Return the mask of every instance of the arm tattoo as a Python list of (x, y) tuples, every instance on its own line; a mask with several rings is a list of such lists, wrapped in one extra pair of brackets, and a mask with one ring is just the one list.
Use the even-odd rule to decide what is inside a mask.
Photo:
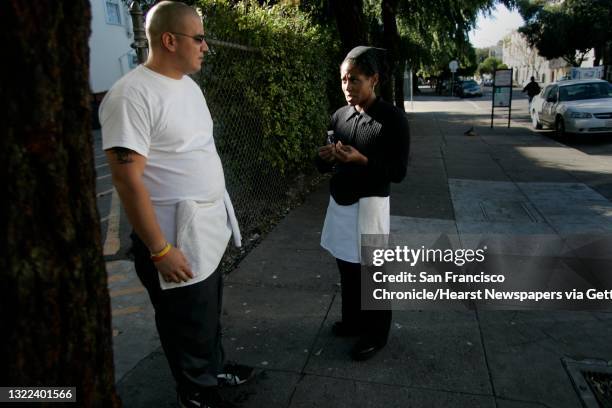
[(133, 151), (129, 149), (121, 147), (116, 147), (111, 149), (114, 153), (118, 163), (121, 164), (128, 164), (133, 162), (132, 155)]

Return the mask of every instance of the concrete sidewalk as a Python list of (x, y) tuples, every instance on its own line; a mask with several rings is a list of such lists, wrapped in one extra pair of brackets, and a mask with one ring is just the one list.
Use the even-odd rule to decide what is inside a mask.
[[(432, 311), (394, 311), (389, 344), (369, 361), (356, 363), (347, 356), (353, 341), (332, 337), (330, 327), (340, 316), (339, 279), (333, 258), (319, 247), (320, 233), (328, 200), (327, 185), (323, 185), (292, 212), (226, 278), (224, 306), (224, 343), (228, 359), (257, 367), (257, 378), (245, 386), (226, 390), (227, 396), (246, 407), (501, 407), (581, 407), (580, 400), (561, 361), (562, 357), (612, 359), (612, 313), (601, 312)], [(441, 233), (476, 234), (485, 232), (559, 235), (596, 232), (612, 233), (612, 159), (605, 157), (594, 157), (565, 146), (544, 134), (530, 131), (526, 117), (519, 117), (510, 128), (488, 128), (489, 112), (476, 110), (467, 102), (455, 111), (442, 111), (436, 98), (415, 98), (416, 112), (410, 114), (412, 134), (411, 162), (405, 182), (394, 186), (391, 197), (392, 233)], [(173, 407), (176, 403), (174, 384), (156, 336), (152, 311), (128, 260), (109, 263), (118, 388), (125, 407)], [(473, 125), (476, 136), (463, 135)]]

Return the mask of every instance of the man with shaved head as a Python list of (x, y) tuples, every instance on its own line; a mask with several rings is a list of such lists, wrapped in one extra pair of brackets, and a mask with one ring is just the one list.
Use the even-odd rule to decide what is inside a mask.
[(217, 391), (219, 385), (238, 385), (252, 377), (252, 368), (233, 364), (224, 366), (220, 322), (222, 291), (222, 277), (218, 267), (229, 239), (233, 234), (235, 244), (240, 246), (240, 235), (231, 202), (225, 188), (224, 173), (213, 139), (213, 123), (201, 89), (188, 75), (200, 70), (204, 55), (208, 50), (201, 18), (194, 9), (180, 2), (161, 1), (147, 13), (146, 28), (150, 49), (147, 61), (120, 79), (106, 95), (100, 107), (103, 143), (112, 172), (113, 181), (133, 229), (133, 249), (136, 272), (148, 292), (155, 310), (155, 319), (162, 346), (177, 384), (178, 398), (180, 407), (226, 407), (232, 405), (220, 397)]

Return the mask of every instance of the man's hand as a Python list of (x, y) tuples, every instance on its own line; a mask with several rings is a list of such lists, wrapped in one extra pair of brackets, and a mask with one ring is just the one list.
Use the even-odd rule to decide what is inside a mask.
[[(166, 241), (158, 223), (154, 209), (148, 192), (142, 180), (142, 176), (146, 163), (146, 157), (126, 148), (115, 147), (106, 151), (113, 178), (113, 182), (118, 192), (130, 222), (139, 237), (150, 251), (160, 250)], [(172, 247), (168, 253), (159, 261), (155, 265), (165, 281), (178, 283), (187, 281), (194, 276), (184, 255), (179, 249)]]
[(194, 277), (189, 264), (183, 253), (178, 248), (172, 247), (168, 253), (159, 261), (155, 263), (155, 265), (161, 274), (163, 279), (167, 282), (176, 282), (174, 283), (186, 282)]
[(329, 144), (324, 146), (323, 146), (318, 149), (318, 154), (321, 159), (329, 163), (333, 162), (335, 159), (334, 152), (336, 149), (334, 144)]
[(343, 145), (340, 141), (336, 143), (335, 148), (333, 154), (336, 160), (343, 163), (348, 163), (352, 162), (358, 164), (367, 165), (369, 159), (361, 153), (355, 148), (351, 146)]

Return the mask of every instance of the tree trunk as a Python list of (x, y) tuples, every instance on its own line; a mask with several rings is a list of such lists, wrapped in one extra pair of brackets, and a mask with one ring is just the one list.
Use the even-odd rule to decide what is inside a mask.
[(336, 20), (337, 27), (342, 45), (342, 49), (344, 54), (348, 53), (353, 47), (360, 45), (366, 45), (367, 37), (367, 28), (364, 23), (363, 4), (363, 0), (330, 0), (331, 8)]
[[(394, 101), (393, 91), (394, 91), (393, 79), (397, 79), (396, 72), (398, 58), (399, 42), (399, 37), (396, 20), (398, 5), (398, 0), (382, 0), (381, 7), (383, 26), (383, 46), (387, 49), (388, 75), (387, 81), (383, 81), (381, 88), (381, 96), (390, 103)], [(403, 86), (403, 73), (400, 86)], [(398, 107), (403, 108), (403, 102)]]
[(603, 56), (604, 47), (602, 46), (596, 46), (594, 49), (594, 53), (593, 66), (595, 67), (599, 66)]
[(404, 103), (405, 98), (404, 91), (404, 72), (406, 64), (404, 60), (399, 60), (396, 66), (394, 77), (394, 91), (395, 105), (400, 109), (404, 111), (405, 110)]
[(604, 79), (609, 80), (610, 76), (611, 76), (609, 72), (610, 68), (612, 64), (612, 41), (608, 41), (604, 47), (604, 50), (602, 58), (603, 58), (604, 72)]
[[(95, 196), (95, 170), (90, 125), (89, 68), (90, 0), (40, 2), (0, 1), (0, 21), (6, 41), (0, 89), (6, 107), (0, 111), (2, 176), (4, 192), (1, 206), (3, 235), (0, 244), (4, 254), (0, 259), (0, 330), (3, 339), (0, 351), (0, 383), (4, 386), (76, 386), (77, 407), (117, 407), (121, 405), (115, 392), (110, 319), (110, 305)], [(59, 406), (52, 403), (37, 406)]]

